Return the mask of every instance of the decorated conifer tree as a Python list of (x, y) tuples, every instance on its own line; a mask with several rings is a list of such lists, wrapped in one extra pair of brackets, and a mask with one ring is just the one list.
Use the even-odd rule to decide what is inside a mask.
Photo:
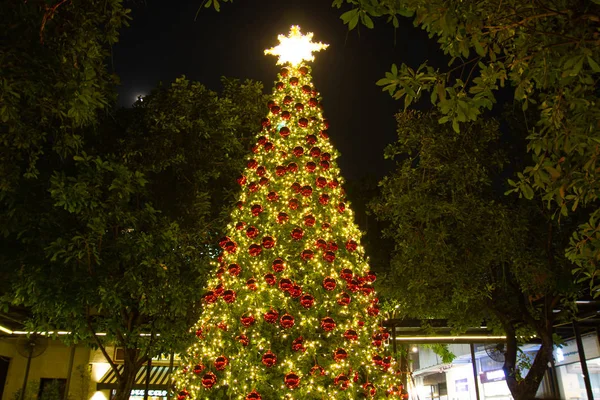
[(389, 335), (380, 325), (378, 301), (372, 286), (376, 276), (370, 270), (359, 240), (360, 234), (342, 188), (343, 180), (335, 160), (338, 154), (328, 139), (328, 121), (323, 118), (318, 94), (313, 85), (307, 62), (313, 60), (312, 52), (325, 49), (328, 45), (312, 42), (312, 34), (301, 35), (299, 27), (292, 27), (289, 36), (279, 35), (280, 45), (264, 52), (279, 56), (278, 64), (283, 64), (269, 104), (270, 114), (265, 118), (244, 172), (236, 179), (243, 188), (226, 235), (220, 242), (222, 250), (205, 294), (203, 315), (193, 329), (196, 339), (183, 358), (184, 362), (174, 377), (179, 399), (339, 399), (380, 398), (400, 396), (395, 375), (396, 362), (386, 353)]

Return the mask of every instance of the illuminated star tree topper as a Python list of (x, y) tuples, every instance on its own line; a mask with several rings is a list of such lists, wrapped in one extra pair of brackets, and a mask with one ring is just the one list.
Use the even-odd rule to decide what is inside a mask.
[(301, 34), (299, 26), (292, 26), (288, 36), (282, 35), (278, 35), (279, 45), (275, 47), (265, 50), (265, 55), (271, 55), (278, 56), (277, 65), (284, 65), (288, 63), (292, 66), (296, 66), (302, 63), (302, 61), (314, 61), (314, 57), (313, 52), (320, 51), (325, 49), (330, 45), (319, 42), (311, 42), (314, 34), (310, 32), (305, 35)]

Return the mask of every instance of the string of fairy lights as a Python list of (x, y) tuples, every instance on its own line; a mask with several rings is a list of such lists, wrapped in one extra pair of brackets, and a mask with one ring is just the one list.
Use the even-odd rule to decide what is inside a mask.
[(243, 189), (227, 230), (228, 234), (220, 242), (223, 251), (215, 264), (215, 274), (208, 281), (202, 316), (192, 331), (196, 338), (175, 375), (178, 400), (195, 399), (349, 399), (400, 395), (394, 385), (396, 362), (386, 353), (389, 334), (378, 325), (379, 306), (371, 284), (376, 278), (370, 271), (360, 240), (361, 234), (347, 205), (340, 171), (336, 161), (339, 154), (328, 139), (328, 122), (323, 118), (319, 94), (314, 87), (307, 62), (314, 59), (312, 52), (327, 48), (326, 44), (312, 42), (312, 33), (303, 36), (299, 27), (292, 27), (289, 36), (279, 35), (280, 45), (264, 52), (279, 57), (278, 64), (284, 65), (278, 76), (269, 106), (270, 111), (247, 160), (247, 166), (238, 180)]

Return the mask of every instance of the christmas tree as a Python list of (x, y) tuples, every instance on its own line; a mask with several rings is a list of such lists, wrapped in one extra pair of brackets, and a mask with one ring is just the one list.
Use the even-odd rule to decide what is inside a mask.
[(305, 63), (313, 60), (312, 52), (325, 49), (328, 45), (312, 42), (312, 33), (302, 36), (299, 27), (292, 27), (289, 36), (279, 35), (280, 45), (264, 52), (279, 56), (278, 64), (283, 64), (269, 104), (269, 116), (263, 119), (261, 131), (247, 161), (247, 168), (237, 180), (242, 187), (240, 198), (232, 214), (227, 236), (220, 240), (222, 252), (206, 293), (202, 317), (192, 330), (196, 337), (175, 377), (178, 399), (334, 399), (381, 398), (400, 395), (394, 374), (395, 361), (386, 353), (389, 335), (379, 324), (378, 300), (372, 287), (375, 276), (369, 269), (363, 249), (359, 243), (360, 234), (346, 201), (339, 169), (335, 160), (339, 155), (328, 139), (328, 121), (322, 117), (319, 96), (312, 83), (311, 70)]

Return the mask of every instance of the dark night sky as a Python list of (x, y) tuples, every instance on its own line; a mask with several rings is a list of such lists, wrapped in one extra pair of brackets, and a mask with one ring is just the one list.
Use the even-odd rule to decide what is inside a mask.
[(279, 43), (276, 38), (279, 33), (287, 34), (291, 25), (300, 25), (303, 32), (315, 32), (314, 40), (331, 44), (326, 51), (317, 53), (312, 72), (315, 84), (323, 98), (324, 114), (331, 122), (330, 134), (334, 144), (342, 154), (339, 163), (345, 178), (355, 179), (368, 175), (382, 176), (391, 165), (383, 160), (383, 148), (397, 138), (393, 115), (402, 105), (374, 84), (389, 70), (392, 63), (400, 64), (404, 62), (414, 67), (426, 60), (438, 62), (443, 59), (434, 40), (428, 39), (426, 33), (413, 27), (410, 20), (404, 19), (400, 28), (394, 33), (393, 27), (382, 20), (376, 21), (375, 30), (363, 28), (349, 32), (339, 17), (344, 10), (330, 8), (331, 0), (275, 1), (271, 0), (253, 1), (238, 0), (231, 4), (223, 4), (220, 12), (202, 8), (194, 22), (201, 0), (158, 1), (148, 0), (133, 5), (131, 27), (123, 30), (120, 43), (115, 46), (113, 63), (116, 73), (121, 77), (120, 105), (129, 106), (139, 94), (147, 93), (160, 82), (168, 84), (184, 73), (190, 80), (196, 80), (215, 90), (220, 90), (219, 78), (223, 76), (263, 81), (266, 92), (270, 93), (280, 67), (275, 65), (276, 57), (263, 55), (263, 50)]

